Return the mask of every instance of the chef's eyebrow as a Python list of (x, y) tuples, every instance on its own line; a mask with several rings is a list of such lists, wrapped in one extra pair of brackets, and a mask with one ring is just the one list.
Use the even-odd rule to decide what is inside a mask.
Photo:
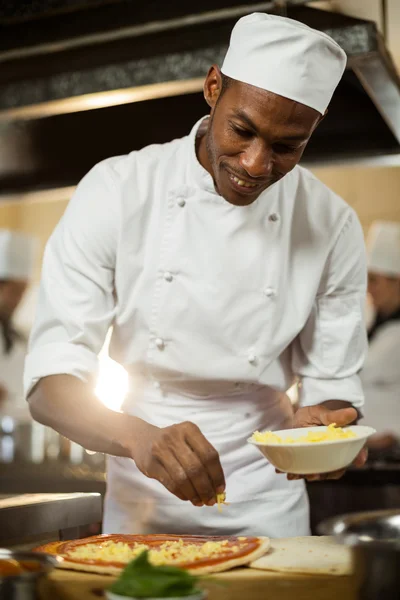
[[(237, 109), (235, 112), (235, 116), (245, 122), (250, 129), (251, 129), (256, 133), (261, 133), (257, 127), (253, 122), (249, 116), (241, 109)], [(307, 140), (307, 136), (301, 133), (295, 134), (283, 137), (284, 141), (293, 142), (303, 142), (303, 143)]]
[(237, 109), (235, 112), (235, 116), (242, 120), (243, 121), (252, 129), (256, 132), (258, 132), (258, 128), (256, 126), (248, 116), (242, 109)]

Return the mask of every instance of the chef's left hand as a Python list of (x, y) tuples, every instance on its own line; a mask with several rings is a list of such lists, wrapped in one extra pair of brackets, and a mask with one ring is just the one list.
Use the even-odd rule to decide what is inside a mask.
[[(322, 425), (327, 426), (334, 423), (338, 426), (342, 427), (353, 424), (358, 419), (358, 414), (355, 408), (350, 407), (334, 409), (329, 407), (329, 401), (325, 404), (321, 404), (307, 407), (299, 408), (294, 415), (293, 420), (293, 428), (309, 427)], [(340, 479), (347, 469), (343, 469), (330, 473), (306, 475), (288, 474), (287, 476), (288, 480), (305, 479), (308, 481), (314, 481), (328, 479)], [(367, 449), (363, 448), (354, 460), (353, 464), (358, 467), (362, 467), (366, 462), (368, 455)]]

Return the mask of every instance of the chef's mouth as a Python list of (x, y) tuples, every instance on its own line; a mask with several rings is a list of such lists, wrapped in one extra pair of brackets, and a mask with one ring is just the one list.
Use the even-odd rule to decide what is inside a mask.
[(226, 171), (230, 182), (232, 187), (239, 193), (245, 195), (253, 195), (258, 193), (268, 185), (268, 182), (251, 182), (247, 179), (244, 179), (237, 175), (229, 171)]

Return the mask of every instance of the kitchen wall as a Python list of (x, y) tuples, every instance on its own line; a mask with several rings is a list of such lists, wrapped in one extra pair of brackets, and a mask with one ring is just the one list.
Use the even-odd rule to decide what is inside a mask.
[(375, 219), (379, 219), (400, 221), (400, 167), (379, 168), (375, 167), (354, 167), (317, 168), (313, 170), (314, 174), (333, 190), (342, 197), (356, 210), (365, 231)]
[(51, 233), (61, 217), (67, 205), (69, 197), (74, 189), (68, 188), (67, 189), (48, 192), (43, 192), (25, 195), (22, 199), (14, 200), (8, 200), (0, 203), (0, 227), (18, 230), (35, 236), (39, 242), (35, 275), (36, 280), (39, 276), (41, 259), (45, 244)]
[(21, 200), (10, 200), (0, 203), (0, 228), (8, 228), (21, 231), (34, 236), (38, 241), (36, 266), (34, 280), (18, 309), (15, 318), (15, 323), (19, 329), (28, 335), (33, 321), (37, 297), (42, 256), (45, 244), (64, 211), (71, 193), (71, 189), (53, 192), (42, 192), (38, 194), (29, 194)]

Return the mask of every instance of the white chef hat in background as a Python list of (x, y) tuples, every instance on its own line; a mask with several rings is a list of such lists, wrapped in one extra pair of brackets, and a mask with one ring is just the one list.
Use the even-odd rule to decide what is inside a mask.
[(295, 20), (262, 13), (253, 13), (240, 19), (233, 28), (229, 47), (221, 71), (227, 76), (242, 82), (255, 86), (304, 104), (324, 114), (327, 107), (346, 67), (346, 54), (332, 38), (322, 32), (313, 29)]
[(5, 229), (0, 229), (0, 280), (28, 280), (32, 278), (34, 266), (35, 256), (36, 240), (30, 236), (17, 232)]
[(400, 223), (388, 221), (376, 221), (371, 226), (368, 232), (366, 243), (367, 247), (368, 263), (368, 270), (374, 272), (390, 276), (400, 276)]

